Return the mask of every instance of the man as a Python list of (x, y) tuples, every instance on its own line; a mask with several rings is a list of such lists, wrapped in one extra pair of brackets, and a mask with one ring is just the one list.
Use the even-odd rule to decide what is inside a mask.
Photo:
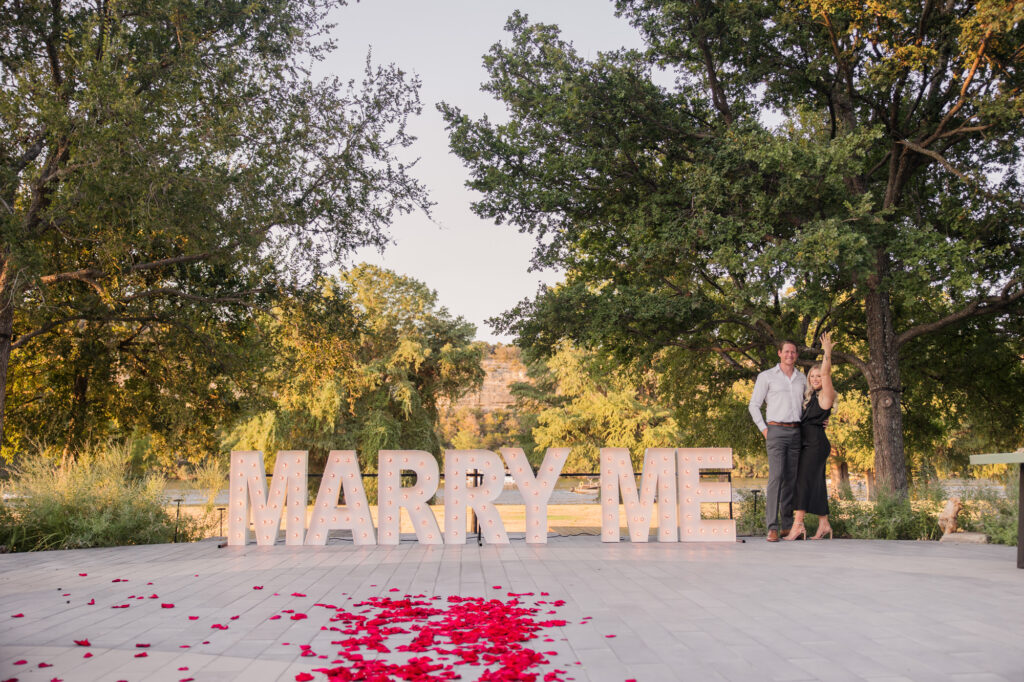
[[(801, 444), (800, 422), (806, 378), (803, 373), (795, 368), (797, 349), (795, 342), (784, 340), (778, 346), (779, 364), (758, 374), (749, 405), (749, 411), (755, 424), (765, 437), (769, 464), (769, 479), (766, 496), (766, 522), (769, 542), (779, 542), (781, 520), (783, 534), (793, 524), (793, 481), (796, 474)], [(762, 418), (761, 409), (763, 403), (767, 403), (766, 415)]]

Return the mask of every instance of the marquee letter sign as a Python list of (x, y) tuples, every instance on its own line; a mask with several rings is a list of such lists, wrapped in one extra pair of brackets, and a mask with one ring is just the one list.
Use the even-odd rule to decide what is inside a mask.
[[(411, 520), (419, 542), (423, 544), (442, 544), (442, 536), (435, 517), (427, 504), (439, 487), (439, 467), (431, 453), (417, 450), (383, 450), (379, 453), (378, 468), (379, 473), (378, 486), (378, 523), (380, 534), (380, 543), (386, 545), (397, 545), (400, 539), (400, 509), (405, 508)], [(416, 484), (409, 487), (401, 487), (401, 474), (402, 470), (410, 470), (417, 474)]]
[[(248, 542), (250, 517), (258, 545), (275, 545), (284, 515), (286, 545), (325, 545), (332, 529), (350, 529), (354, 545), (394, 545), (400, 542), (401, 510), (405, 508), (420, 544), (465, 544), (468, 528), (467, 507), (475, 511), (483, 536), (489, 543), (507, 544), (509, 539), (494, 501), (503, 489), (505, 462), (524, 501), (527, 543), (547, 543), (547, 507), (570, 448), (549, 448), (536, 475), (522, 448), (501, 448), (501, 456), (489, 450), (445, 450), (444, 533), (428, 503), (440, 486), (439, 466), (432, 453), (416, 450), (383, 450), (378, 453), (378, 525), (375, 532), (355, 450), (331, 450), (306, 532), (307, 451), (278, 451), (271, 484), (268, 488), (262, 451), (231, 452), (228, 545), (244, 545)], [(701, 504), (731, 501), (731, 484), (701, 480), (701, 470), (729, 471), (732, 467), (732, 450), (727, 448), (649, 448), (645, 451), (639, 492), (627, 448), (602, 448), (600, 458), (601, 539), (606, 542), (619, 542), (619, 495), (623, 500), (630, 541), (647, 543), (652, 523), (657, 520), (659, 542), (735, 541), (734, 519), (701, 519)], [(401, 485), (402, 471), (414, 472), (417, 480), (413, 486)], [(483, 475), (480, 484), (469, 485), (467, 479), (472, 470)], [(337, 505), (343, 492), (346, 505)]]
[[(350, 529), (355, 545), (376, 545), (375, 533), (355, 450), (342, 451), (336, 450), (329, 454), (314, 507), (306, 540), (306, 545), (325, 545), (330, 529)], [(346, 506), (337, 506), (341, 489), (345, 494)]]
[(244, 451), (231, 454), (229, 537), (229, 544), (245, 544), (248, 538), (247, 530), (250, 498), (253, 503), (252, 512), (255, 535), (258, 545), (272, 545), (276, 542), (282, 514), (287, 500), (286, 527), (286, 545), (303, 545), (307, 494), (307, 451), (279, 451), (276, 457), (272, 484), (268, 495), (263, 453), (258, 451)]

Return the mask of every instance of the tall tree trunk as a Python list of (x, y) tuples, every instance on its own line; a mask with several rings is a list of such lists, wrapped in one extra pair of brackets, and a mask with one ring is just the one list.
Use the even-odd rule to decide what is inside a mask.
[(866, 297), (867, 334), (869, 346), (869, 356), (867, 380), (870, 393), (875, 454), (875, 474), (878, 485), (902, 496), (907, 494), (908, 484), (902, 425), (901, 387), (898, 352), (889, 296), (882, 286), (875, 286)]
[(841, 497), (843, 490), (848, 489), (850, 485), (849, 470), (847, 462), (841, 460), (833, 455), (830, 459), (831, 478), (832, 486), (831, 497), (838, 499)]
[(14, 306), (6, 289), (0, 280), (0, 449), (4, 443), (4, 422), (6, 402), (6, 388), (13, 333), (13, 322)]
[(76, 372), (73, 383), (72, 392), (71, 420), (69, 425), (66, 443), (63, 454), (64, 461), (68, 462), (76, 459), (84, 439), (84, 431), (87, 419), (88, 366)]

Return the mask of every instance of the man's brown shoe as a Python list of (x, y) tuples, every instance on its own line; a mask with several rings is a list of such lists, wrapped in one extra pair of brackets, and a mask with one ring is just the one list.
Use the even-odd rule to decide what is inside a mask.
[(780, 538), (778, 530), (774, 529), (769, 529), (766, 540), (769, 542), (779, 542)]

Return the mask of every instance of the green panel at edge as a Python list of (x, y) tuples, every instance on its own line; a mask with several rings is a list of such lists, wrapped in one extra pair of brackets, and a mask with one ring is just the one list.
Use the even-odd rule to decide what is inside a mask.
[(1017, 451), (1017, 452), (985, 454), (974, 455), (970, 456), (970, 463), (973, 465), (978, 465), (1004, 463), (1024, 463), (1024, 451)]

